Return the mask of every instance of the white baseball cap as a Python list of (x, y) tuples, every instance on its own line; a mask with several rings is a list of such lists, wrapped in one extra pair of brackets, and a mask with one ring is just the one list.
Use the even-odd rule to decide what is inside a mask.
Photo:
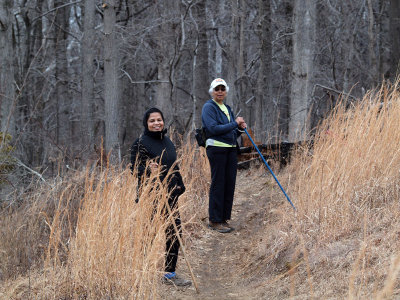
[(228, 92), (229, 91), (229, 87), (225, 81), (225, 80), (221, 78), (217, 78), (212, 81), (210, 87), (209, 92), (211, 95), (215, 87), (220, 86), (218, 85), (222, 85), (226, 87), (226, 91)]

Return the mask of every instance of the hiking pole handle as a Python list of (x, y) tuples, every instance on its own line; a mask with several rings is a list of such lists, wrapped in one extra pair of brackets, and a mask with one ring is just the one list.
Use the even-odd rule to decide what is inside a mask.
[(253, 145), (257, 151), (264, 163), (270, 172), (280, 188), (287, 199), (289, 203), (290, 203), (294, 210), (296, 210), (296, 209), (289, 197), (283, 188), (272, 170), (268, 164), (264, 157), (255, 143), (248, 132), (246, 128), (244, 128), (245, 133), (246, 133), (250, 140)]

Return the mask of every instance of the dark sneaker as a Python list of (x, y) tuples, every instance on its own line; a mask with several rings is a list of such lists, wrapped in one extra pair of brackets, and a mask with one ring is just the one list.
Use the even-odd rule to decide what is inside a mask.
[(220, 223), (212, 222), (210, 220), (208, 227), (209, 225), (209, 228), (218, 232), (223, 233), (228, 233), (232, 231), (232, 229), (224, 225), (224, 223)]
[(187, 279), (182, 278), (178, 275), (175, 275), (175, 276), (169, 279), (165, 277), (163, 277), (163, 280), (162, 280), (164, 284), (173, 285), (182, 287), (183, 286), (189, 286), (193, 283), (189, 280), (185, 280)]
[(230, 225), (227, 221), (224, 221), (222, 224), (226, 227), (231, 229), (231, 231), (234, 231), (236, 229), (234, 227)]

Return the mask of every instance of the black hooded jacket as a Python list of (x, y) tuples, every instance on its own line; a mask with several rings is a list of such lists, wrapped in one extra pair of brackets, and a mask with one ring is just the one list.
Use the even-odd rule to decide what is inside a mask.
[(155, 108), (146, 111), (143, 121), (144, 131), (141, 137), (135, 140), (131, 148), (131, 166), (132, 170), (136, 166), (138, 170), (138, 186), (140, 186), (142, 177), (145, 174), (150, 175), (150, 169), (146, 168), (147, 160), (153, 160), (160, 165), (162, 165), (162, 170), (160, 173), (160, 180), (163, 181), (172, 167), (174, 171), (169, 176), (167, 179), (168, 185), (168, 192), (172, 191), (171, 198), (177, 198), (186, 190), (178, 167), (175, 163), (177, 158), (176, 149), (171, 140), (165, 135), (167, 131), (166, 129), (160, 132), (153, 132), (148, 130), (147, 121), (152, 112), (159, 112), (164, 120), (162, 112)]

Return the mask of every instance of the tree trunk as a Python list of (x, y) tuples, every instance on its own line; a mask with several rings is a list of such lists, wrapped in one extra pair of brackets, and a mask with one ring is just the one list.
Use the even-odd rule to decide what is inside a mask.
[[(239, 24), (239, 46), (238, 59), (237, 74), (238, 81), (236, 86), (237, 88), (237, 95), (238, 99), (237, 102), (237, 106), (235, 109), (235, 113), (245, 118), (245, 120), (251, 120), (251, 106), (246, 103), (247, 99), (247, 78), (245, 72), (245, 37), (244, 31), (245, 27), (245, 0), (240, 0), (239, 14), (240, 19)], [(236, 61), (236, 59), (233, 60)]]
[(293, 79), (291, 89), (290, 116), (289, 125), (289, 141), (294, 142), (306, 139), (309, 130), (308, 119), (308, 112), (311, 94), (313, 86), (313, 63), (315, 46), (316, 14), (316, 4), (315, 0), (308, 0), (304, 1), (296, 0), (294, 7), (294, 25), (295, 33), (293, 37)]
[(156, 39), (157, 39), (157, 46), (158, 51), (157, 56), (158, 60), (157, 64), (158, 68), (157, 78), (159, 82), (157, 85), (156, 90), (155, 102), (157, 107), (162, 111), (166, 120), (166, 127), (172, 124), (174, 115), (176, 108), (173, 101), (173, 92), (175, 60), (179, 53), (176, 36), (178, 31), (178, 24), (177, 20), (173, 20), (178, 16), (174, 14), (179, 13), (179, 4), (177, 0), (172, 0), (167, 2), (160, 1), (158, 4), (159, 14), (160, 19), (164, 21), (162, 23), (159, 27)]
[(344, 61), (343, 89), (344, 93), (349, 93), (354, 84), (351, 77), (354, 66), (355, 54), (356, 56), (355, 42), (361, 21), (361, 17), (358, 17), (354, 20), (351, 19), (355, 11), (352, 6), (350, 1), (345, 3), (343, 9), (346, 13), (343, 13), (345, 31), (342, 33), (345, 37), (345, 41), (344, 46), (346, 53)]
[(84, 29), (82, 43), (82, 90), (81, 113), (80, 121), (81, 126), (82, 150), (84, 161), (88, 158), (93, 149), (94, 135), (94, 117), (93, 113), (94, 107), (94, 47), (95, 28), (94, 30), (95, 22), (95, 0), (86, 0), (84, 6)]
[(260, 67), (258, 73), (256, 96), (256, 115), (254, 128), (258, 138), (261, 140), (266, 141), (270, 135), (273, 135), (276, 130), (274, 130), (277, 120), (277, 108), (272, 100), (271, 89), (272, 82), (271, 81), (272, 69), (271, 65), (272, 57), (271, 32), (271, 13), (270, 0), (259, 0), (258, 4), (259, 8), (261, 30), (260, 37)]
[(167, 57), (163, 57), (158, 64), (158, 69), (157, 78), (159, 82), (157, 85), (156, 90), (155, 101), (157, 109), (158, 107), (162, 111), (167, 122), (166, 125), (170, 125), (172, 121), (173, 112), (172, 101), (172, 86), (170, 80), (170, 65), (169, 61)]
[(196, 45), (193, 62), (193, 91), (192, 91), (194, 103), (193, 122), (193, 127), (201, 127), (201, 114), (202, 108), (204, 104), (209, 98), (208, 89), (208, 84), (209, 80), (208, 75), (208, 49), (207, 51), (206, 19), (205, 2), (200, 2), (192, 9), (195, 11), (194, 22), (197, 18), (197, 30)]
[(236, 81), (238, 78), (238, 66), (237, 62), (239, 54), (240, 44), (240, 28), (239, 5), (239, 0), (235, 0), (231, 1), (231, 11), (231, 29), (229, 39), (229, 53), (227, 54), (228, 58), (228, 70), (227, 83), (230, 88), (230, 90), (227, 96), (226, 103), (230, 105), (234, 112), (238, 112), (238, 92), (236, 88)]
[[(63, 7), (56, 10), (55, 22), (55, 31), (56, 35), (55, 46), (55, 61), (56, 65), (55, 69), (56, 89), (57, 113), (57, 131), (56, 138), (57, 144), (62, 150), (63, 148), (64, 155), (68, 155), (72, 146), (71, 127), (71, 120), (70, 122), (71, 112), (70, 97), (67, 86), (69, 80), (68, 74), (67, 48), (68, 44), (67, 35), (69, 19), (68, 8)], [(62, 1), (57, 1), (53, 4), (58, 7), (65, 3)]]
[[(44, 123), (48, 116), (45, 111), (46, 103), (45, 97), (38, 97), (35, 95), (40, 95), (52, 89), (47, 85), (49, 80), (33, 73), (29, 76), (33, 79), (28, 80), (26, 88), (32, 96), (29, 96), (32, 107), (36, 107), (37, 111), (32, 108), (32, 113), (37, 116), (36, 121), (29, 124), (31, 132), (37, 132), (44, 131), (45, 124)], [(32, 165), (48, 166), (49, 150), (51, 147), (45, 134), (41, 134), (39, 135), (35, 135), (31, 137), (32, 142), (30, 144), (29, 150), (32, 154), (32, 162), (27, 162), (34, 164)], [(44, 41), (43, 31), (43, 17), (42, 19), (33, 24), (32, 43), (32, 53), (37, 53), (42, 46)], [(43, 0), (36, 0), (36, 11), (37, 16), (41, 15), (43, 11)], [(40, 66), (45, 60), (43, 55), (37, 54), (35, 61)], [(51, 172), (50, 168), (46, 169)]]
[(390, 42), (391, 48), (391, 69), (390, 73), (392, 78), (394, 79), (400, 75), (400, 2), (397, 0), (390, 0), (390, 28), (391, 44)]
[[(277, 119), (277, 131), (280, 139), (286, 141), (288, 140), (290, 107), (291, 89), (290, 88), (292, 80), (293, 52), (293, 11), (294, 4), (292, 0), (282, 0), (277, 6), (271, 5), (271, 40), (272, 51), (271, 56), (273, 58), (271, 64), (271, 84), (270, 91), (272, 102), (278, 106)], [(280, 38), (278, 33), (274, 30), (275, 26), (279, 27), (282, 33)], [(269, 129), (264, 126), (264, 129)]]
[(105, 148), (106, 152), (111, 154), (110, 157), (113, 162), (120, 161), (121, 157), (120, 149), (119, 108), (119, 92), (118, 69), (118, 54), (115, 35), (116, 17), (116, 2), (112, 0), (104, 4), (104, 89), (105, 111)]
[(11, 12), (13, 1), (9, 0), (0, 0), (0, 116), (1, 126), (0, 131), (3, 133), (8, 132), (13, 136), (15, 132), (15, 128), (13, 110), (15, 98), (14, 77), (13, 59), (12, 32), (12, 16)]
[(226, 0), (222, 0), (220, 1), (211, 3), (208, 0), (208, 5), (206, 8), (206, 12), (208, 17), (210, 16), (210, 22), (213, 29), (210, 33), (211, 33), (208, 40), (209, 55), (210, 59), (208, 67), (211, 70), (212, 78), (210, 78), (209, 83), (214, 79), (218, 77), (222, 77), (223, 67), (223, 48), (221, 44), (221, 39), (224, 35), (224, 32), (218, 24), (222, 21), (220, 19), (226, 15), (225, 9), (226, 5)]
[(371, 78), (370, 82), (373, 86), (377, 84), (380, 76), (378, 72), (378, 65), (377, 56), (375, 52), (376, 47), (377, 43), (376, 35), (374, 31), (375, 23), (374, 13), (372, 0), (368, 0), (368, 22), (369, 20), (368, 29), (368, 33), (369, 41), (368, 45), (369, 67), (370, 76), (369, 77)]

